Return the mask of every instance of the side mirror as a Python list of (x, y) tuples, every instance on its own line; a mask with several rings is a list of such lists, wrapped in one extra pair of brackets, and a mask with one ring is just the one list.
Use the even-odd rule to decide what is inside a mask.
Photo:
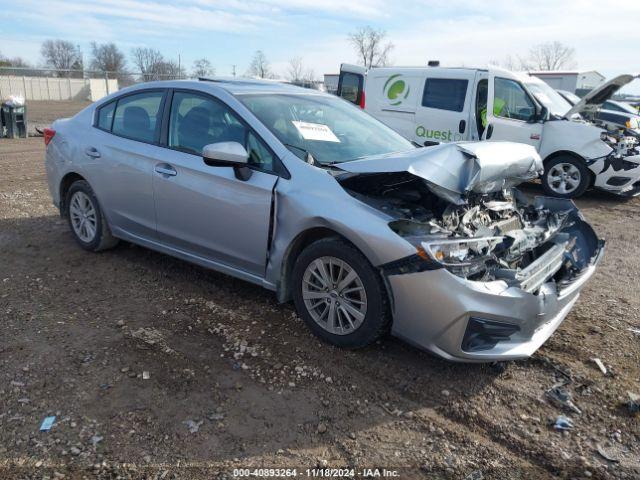
[(213, 167), (233, 167), (236, 178), (245, 181), (251, 177), (251, 170), (247, 166), (249, 155), (244, 146), (237, 142), (218, 142), (204, 146), (202, 154), (204, 163)]
[(539, 121), (547, 121), (549, 118), (549, 111), (547, 107), (545, 106), (541, 106), (541, 108), (538, 113), (536, 120)]

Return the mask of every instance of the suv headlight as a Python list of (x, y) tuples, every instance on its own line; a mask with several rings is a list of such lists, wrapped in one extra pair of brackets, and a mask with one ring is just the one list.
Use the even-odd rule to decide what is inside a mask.
[(496, 236), (492, 237), (488, 237), (452, 239), (443, 239), (426, 241), (422, 241), (420, 245), (428, 258), (446, 267), (457, 267), (470, 266), (476, 261), (488, 256), (498, 244), (505, 239), (501, 236)]

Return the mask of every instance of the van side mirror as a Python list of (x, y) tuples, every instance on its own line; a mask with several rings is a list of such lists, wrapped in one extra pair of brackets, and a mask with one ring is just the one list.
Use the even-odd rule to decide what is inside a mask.
[(536, 121), (547, 121), (549, 118), (549, 111), (547, 107), (543, 105), (536, 116)]
[(211, 144), (205, 145), (202, 152), (203, 161), (207, 165), (214, 167), (233, 167), (236, 178), (245, 181), (251, 177), (251, 170), (247, 167), (249, 155), (244, 146), (237, 142), (218, 142)]

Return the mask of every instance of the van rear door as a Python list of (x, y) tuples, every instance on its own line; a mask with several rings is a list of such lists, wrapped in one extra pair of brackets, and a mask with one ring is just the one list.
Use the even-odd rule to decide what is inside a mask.
[(346, 64), (341, 64), (338, 84), (337, 95), (363, 108), (365, 107), (365, 100), (364, 85), (367, 69), (361, 66)]
[(433, 145), (438, 143), (467, 140), (471, 131), (470, 122), (470, 114), (472, 102), (472, 93), (474, 89), (475, 71), (470, 69), (454, 69), (434, 67), (424, 69), (425, 75), (421, 85), (415, 117), (415, 136), (413, 140), (425, 146)]
[(373, 68), (367, 73), (366, 86), (366, 111), (373, 116), (409, 140), (415, 140), (415, 132), (416, 128), (415, 119), (416, 107), (421, 96), (421, 89), (424, 82), (424, 74), (423, 69), (397, 68)]

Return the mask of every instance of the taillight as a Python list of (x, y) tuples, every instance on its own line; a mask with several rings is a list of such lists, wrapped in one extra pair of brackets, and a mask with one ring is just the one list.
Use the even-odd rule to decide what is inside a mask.
[(365, 92), (363, 89), (361, 92), (360, 100), (359, 104), (360, 108), (364, 109), (365, 107)]
[(56, 131), (50, 128), (45, 128), (43, 132), (45, 146), (47, 146), (56, 134)]

